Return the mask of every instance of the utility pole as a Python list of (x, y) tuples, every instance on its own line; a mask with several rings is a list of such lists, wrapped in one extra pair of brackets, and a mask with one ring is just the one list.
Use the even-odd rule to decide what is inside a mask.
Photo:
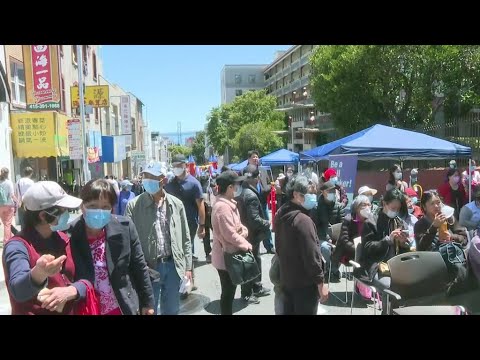
[(84, 90), (83, 69), (84, 65), (83, 62), (83, 58), (82, 45), (76, 45), (77, 49), (78, 78), (79, 96), (79, 103), (80, 113), (82, 128), (83, 150), (84, 159), (83, 160), (83, 179), (85, 185), (90, 179), (90, 175), (88, 165), (87, 140), (87, 133), (85, 117), (84, 96)]

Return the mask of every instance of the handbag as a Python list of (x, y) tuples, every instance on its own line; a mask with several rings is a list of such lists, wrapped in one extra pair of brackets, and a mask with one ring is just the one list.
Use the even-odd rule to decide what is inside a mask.
[(224, 252), (224, 258), (226, 269), (230, 276), (231, 280), (234, 285), (241, 285), (247, 283), (256, 278), (260, 275), (260, 271), (257, 263), (251, 251), (246, 252), (240, 251), (242, 252), (231, 253)]

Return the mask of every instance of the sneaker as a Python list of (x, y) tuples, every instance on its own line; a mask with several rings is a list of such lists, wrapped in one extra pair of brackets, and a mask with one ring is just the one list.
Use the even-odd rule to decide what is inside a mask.
[(206, 261), (205, 259), (206, 263), (210, 264), (212, 260), (211, 259), (211, 255), (206, 255)]
[(249, 304), (259, 304), (260, 302), (260, 301), (256, 296), (252, 295), (250, 296), (246, 296), (242, 298), (243, 300)]
[(258, 291), (256, 291), (252, 294), (256, 297), (261, 297), (270, 295), (271, 291), (270, 289), (263, 287)]

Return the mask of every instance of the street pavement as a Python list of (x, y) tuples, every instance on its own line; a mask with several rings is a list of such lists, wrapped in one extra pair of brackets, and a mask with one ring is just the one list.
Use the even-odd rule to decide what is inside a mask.
[[(203, 245), (200, 240), (196, 237), (195, 244), (196, 255), (199, 257), (199, 261), (195, 263), (195, 285), (199, 288), (191, 293), (188, 297), (181, 302), (180, 315), (216, 315), (220, 314), (220, 308), (219, 301), (221, 292), (221, 288), (218, 273), (212, 265), (205, 262), (205, 254), (203, 250)], [(273, 286), (269, 278), (269, 272), (272, 256), (274, 255), (268, 254), (261, 255), (262, 261), (262, 281), (264, 286), (272, 290), (271, 295), (260, 298), (260, 304), (246, 305), (240, 297), (240, 288), (238, 285), (233, 306), (234, 315), (274, 315), (274, 301)], [(348, 302), (346, 306), (331, 295), (326, 305), (319, 305), (319, 313), (327, 315), (350, 315), (350, 305), (351, 293), (353, 285), (352, 281), (348, 281)], [(9, 300), (4, 281), (3, 266), (0, 266), (0, 315), (9, 315), (11, 311)], [(373, 308), (371, 304), (367, 304), (356, 295), (353, 311), (353, 315), (373, 315)], [(344, 277), (340, 283), (332, 283), (330, 286), (330, 292), (345, 300), (345, 282), (347, 281)], [(0, 228), (0, 239), (3, 239), (3, 224)], [(80, 214), (72, 214), (70, 220), (73, 221)], [(261, 253), (266, 252), (261, 245)], [(0, 247), (0, 257), (3, 251)]]

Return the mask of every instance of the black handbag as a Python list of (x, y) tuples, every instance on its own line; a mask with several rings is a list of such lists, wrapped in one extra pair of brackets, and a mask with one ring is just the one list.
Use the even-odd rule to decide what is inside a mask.
[(234, 285), (241, 285), (247, 283), (256, 278), (260, 275), (260, 271), (257, 263), (251, 251), (245, 252), (242, 251), (231, 254), (224, 252), (224, 257), (226, 269), (230, 276), (231, 280)]

